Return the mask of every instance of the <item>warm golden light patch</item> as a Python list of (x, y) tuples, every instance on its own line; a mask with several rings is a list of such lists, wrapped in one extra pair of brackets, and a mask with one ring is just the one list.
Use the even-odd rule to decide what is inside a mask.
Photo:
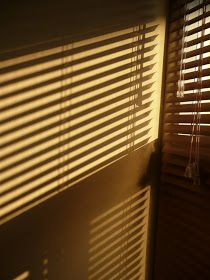
[(161, 90), (164, 37), (165, 23), (161, 18), (153, 22), (77, 42), (69, 42), (66, 38), (66, 44), (57, 43), (57, 47), (50, 48), (50, 43), (43, 44), (43, 49), (29, 54), (17, 57), (14, 50), (10, 55), (10, 59), (3, 60), (0, 67), (1, 73), (0, 80), (1, 116), (0, 120), (1, 138), (1, 160), (0, 165), (1, 171), (0, 224), (27, 210), (125, 156), (136, 149), (158, 138), (159, 113)]
[(22, 273), (18, 276), (13, 279), (14, 280), (25, 280), (29, 279), (30, 273), (29, 271), (26, 271)]

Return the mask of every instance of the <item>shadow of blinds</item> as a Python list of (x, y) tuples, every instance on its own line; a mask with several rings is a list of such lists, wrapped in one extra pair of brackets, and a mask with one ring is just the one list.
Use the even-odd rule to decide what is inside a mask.
[(89, 273), (88, 280), (99, 280), (108, 279), (112, 280), (117, 279), (133, 280), (138, 279), (145, 279), (146, 253), (149, 211), (150, 187), (146, 187), (135, 194), (131, 196), (126, 200), (110, 209), (98, 217), (97, 217), (90, 223), (89, 260)]
[(71, 186), (122, 157), (126, 156), (130, 152), (157, 138), (161, 74), (156, 71), (162, 66), (160, 57), (162, 49), (158, 44), (161, 39), (159, 22), (156, 21), (81, 41), (72, 42), (67, 38), (58, 41), (7, 52), (1, 54), (0, 77), (0, 98), (1, 116), (0, 120), (1, 136), (1, 156), (0, 167), (1, 171), (0, 222), (4, 222)]

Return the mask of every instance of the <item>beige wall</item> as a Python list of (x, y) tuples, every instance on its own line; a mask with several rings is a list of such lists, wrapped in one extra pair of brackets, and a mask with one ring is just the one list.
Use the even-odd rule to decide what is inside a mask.
[[(0, 200), (2, 207), (0, 211), (1, 217), (0, 237), (1, 243), (1, 264), (0, 279), (129, 279), (145, 278), (145, 268), (148, 240), (148, 221), (151, 198), (153, 204), (156, 185), (156, 153), (153, 145), (158, 136), (165, 23), (163, 13), (158, 11), (158, 16), (153, 20), (138, 7), (139, 3), (133, 2), (131, 6), (123, 2), (120, 8), (106, 6), (101, 10), (72, 8), (64, 3), (63, 7), (52, 5), (51, 10), (41, 5), (12, 8), (9, 19), (3, 17), (5, 28), (0, 30), (3, 41), (1, 56), (2, 62), (0, 67), (1, 105), (2, 157), (1, 164), (2, 176)], [(85, 15), (91, 20), (80, 23), (79, 19)], [(60, 10), (58, 18), (53, 16)], [(136, 45), (138, 39), (141, 43)]]

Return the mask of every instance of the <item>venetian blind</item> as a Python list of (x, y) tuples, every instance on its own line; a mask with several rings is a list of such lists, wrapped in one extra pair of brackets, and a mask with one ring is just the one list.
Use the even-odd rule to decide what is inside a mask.
[[(171, 5), (171, 15), (169, 25), (169, 32), (167, 61), (166, 88), (164, 122), (163, 151), (163, 181), (165, 185), (181, 186), (192, 189), (199, 189), (196, 187), (210, 185), (210, 167), (208, 163), (210, 159), (210, 1), (206, 0), (195, 1), (174, 1)], [(195, 170), (189, 170), (195, 162), (197, 166), (196, 175), (192, 174)], [(194, 177), (199, 177), (197, 181)]]

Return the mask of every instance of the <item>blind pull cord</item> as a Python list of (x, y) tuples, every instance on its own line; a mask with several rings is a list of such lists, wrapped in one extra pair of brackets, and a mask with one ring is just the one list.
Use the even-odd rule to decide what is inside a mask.
[(200, 160), (200, 138), (201, 118), (201, 111), (202, 91), (202, 84), (203, 58), (203, 53), (204, 43), (203, 39), (205, 34), (205, 27), (204, 29), (205, 23), (206, 5), (206, 1), (204, 0), (203, 3), (204, 4), (203, 7), (202, 27), (201, 36), (202, 39), (200, 45), (200, 56), (199, 75), (199, 79), (198, 83), (199, 88), (198, 97), (197, 116), (197, 121), (196, 138), (196, 142), (195, 161), (195, 172), (193, 180), (195, 185), (200, 185)]
[[(195, 158), (193, 160), (193, 156), (195, 157), (195, 153), (196, 137), (196, 125), (197, 113), (197, 109), (198, 89), (194, 89), (193, 91), (195, 95), (195, 98), (193, 102), (194, 104), (193, 118), (191, 124), (192, 127), (190, 145), (189, 158), (188, 162), (186, 166), (185, 173), (185, 177), (191, 179), (194, 177), (194, 173), (195, 175), (197, 169), (195, 165)], [(197, 70), (197, 77), (194, 78), (194, 82), (199, 81), (199, 70), (198, 66), (195, 66), (195, 73)], [(196, 51), (198, 47), (196, 44)], [(200, 26), (198, 21), (198, 27)], [(197, 34), (197, 40), (198, 38), (198, 32)]]
[[(191, 141), (190, 152), (189, 161), (186, 168), (185, 172), (185, 176), (193, 180), (193, 184), (196, 186), (200, 186), (200, 136), (201, 116), (201, 112), (202, 90), (202, 85), (203, 55), (203, 51), (204, 43), (203, 39), (205, 31), (204, 27), (205, 25), (206, 2), (205, 0), (204, 0), (203, 3), (204, 3), (202, 11), (202, 28), (201, 33), (200, 52), (199, 56), (200, 56), (198, 68), (198, 76), (197, 81), (198, 85), (198, 89), (195, 95), (195, 109), (193, 119), (192, 128)], [(192, 156), (194, 153), (194, 161), (192, 160)], [(197, 36), (198, 38), (198, 33)]]

